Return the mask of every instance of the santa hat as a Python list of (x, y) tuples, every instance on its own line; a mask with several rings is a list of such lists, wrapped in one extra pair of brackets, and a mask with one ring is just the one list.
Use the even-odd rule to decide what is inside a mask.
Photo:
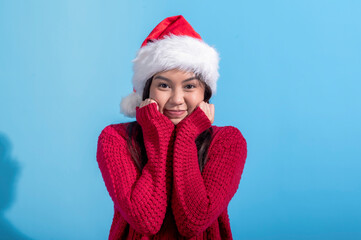
[(140, 105), (142, 98), (144, 88), (146, 81), (156, 73), (173, 69), (179, 69), (185, 71), (193, 72), (202, 76), (202, 78), (215, 94), (216, 90), (216, 83), (219, 76), (218, 69), (219, 56), (216, 50), (204, 42), (200, 36), (184, 18), (183, 16), (179, 15), (178, 16), (168, 17), (158, 24), (144, 41), (137, 53), (136, 57), (133, 61), (133, 69), (134, 73), (132, 81), (133, 85), (133, 92), (121, 100), (121, 112), (128, 117), (135, 117), (136, 111), (136, 107)]

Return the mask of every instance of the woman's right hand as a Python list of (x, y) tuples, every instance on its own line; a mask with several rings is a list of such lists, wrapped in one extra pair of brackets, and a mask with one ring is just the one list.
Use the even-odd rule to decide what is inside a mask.
[(148, 98), (143, 101), (141, 103), (139, 107), (140, 108), (141, 108), (152, 103), (156, 103), (157, 107), (158, 112), (159, 111), (159, 107), (158, 103), (154, 100), (150, 98)]
[[(162, 128), (166, 129), (170, 131), (174, 129), (174, 125), (169, 118), (160, 112), (160, 107), (158, 103), (155, 99), (149, 98), (146, 99), (140, 103), (139, 107), (137, 107), (136, 115), (136, 119), (141, 126), (146, 126), (150, 127), (149, 123), (152, 123), (153, 126), (154, 124), (153, 118), (157, 124), (155, 124), (157, 128)], [(154, 106), (150, 106), (146, 108), (144, 108), (144, 107), (155, 103), (156, 109), (155, 111)], [(158, 124), (161, 122), (163, 124)], [(153, 120), (151, 121), (148, 120)]]

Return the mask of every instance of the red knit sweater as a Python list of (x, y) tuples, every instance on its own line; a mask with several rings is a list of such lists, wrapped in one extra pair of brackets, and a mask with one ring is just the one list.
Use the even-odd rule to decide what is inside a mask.
[[(237, 191), (247, 154), (247, 147), (245, 139), (237, 128), (231, 126), (223, 127), (212, 126), (208, 118), (202, 110), (198, 107), (188, 116), (175, 126), (169, 119), (158, 111), (155, 102), (141, 108), (137, 108), (136, 118), (142, 129), (148, 160), (141, 173), (132, 159), (127, 146), (127, 134), (126, 129), (129, 123), (114, 124), (106, 127), (101, 133), (98, 140), (97, 159), (106, 187), (114, 204), (114, 215), (108, 239), (232, 239), (230, 224), (227, 209), (229, 202)], [(209, 127), (213, 128), (212, 140), (208, 150), (208, 160), (202, 172), (200, 172), (195, 138)]]

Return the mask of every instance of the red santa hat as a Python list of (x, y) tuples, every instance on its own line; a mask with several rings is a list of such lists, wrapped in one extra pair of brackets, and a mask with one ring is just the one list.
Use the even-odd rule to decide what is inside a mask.
[(200, 36), (185, 19), (183, 16), (179, 15), (178, 16), (168, 17), (158, 24), (144, 41), (137, 53), (136, 57), (133, 61), (133, 71), (134, 73), (132, 81), (133, 85), (133, 93), (122, 99), (121, 104), (121, 112), (128, 117), (135, 117), (136, 111), (136, 107), (141, 104), (144, 87), (147, 80), (154, 75), (159, 72), (175, 69), (192, 72), (196, 74), (200, 74), (205, 82), (211, 89), (214, 94), (216, 91), (216, 83), (219, 76), (218, 70), (219, 56), (217, 51), (202, 40)]

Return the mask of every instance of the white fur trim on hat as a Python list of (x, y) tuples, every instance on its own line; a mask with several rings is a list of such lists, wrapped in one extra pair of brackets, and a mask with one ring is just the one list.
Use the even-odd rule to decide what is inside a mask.
[(123, 98), (122, 98), (120, 106), (121, 106), (121, 113), (122, 113), (126, 116), (131, 117), (135, 117), (136, 115), (136, 107), (139, 106), (142, 100), (142, 97), (138, 94), (135, 92), (133, 92), (127, 96)]
[(190, 71), (202, 75), (205, 81), (210, 87), (215, 94), (216, 89), (216, 83), (219, 76), (218, 70), (219, 56), (215, 49), (199, 39), (187, 36), (179, 36), (171, 34), (159, 40), (154, 40), (154, 42), (150, 42), (139, 50), (136, 57), (133, 61), (133, 69), (134, 73), (132, 81), (134, 89), (142, 95), (145, 83), (150, 77), (159, 72), (174, 69), (178, 69), (186, 71)]

